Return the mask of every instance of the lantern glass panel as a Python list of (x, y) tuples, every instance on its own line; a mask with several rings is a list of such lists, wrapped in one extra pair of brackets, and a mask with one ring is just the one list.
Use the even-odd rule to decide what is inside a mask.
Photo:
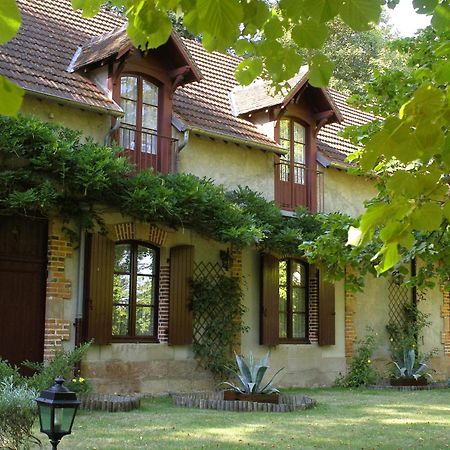
[(39, 416), (40, 420), (41, 432), (48, 434), (51, 430), (51, 428), (52, 406), (48, 405), (39, 404)]
[(70, 434), (74, 417), (75, 416), (76, 408), (74, 407), (55, 407), (54, 424), (54, 431), (57, 433), (61, 433)]

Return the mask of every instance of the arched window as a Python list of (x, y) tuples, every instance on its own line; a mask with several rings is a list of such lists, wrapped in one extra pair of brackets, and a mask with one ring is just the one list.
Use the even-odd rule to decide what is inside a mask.
[(123, 147), (128, 150), (139, 150), (145, 153), (156, 154), (157, 150), (157, 140), (156, 136), (158, 127), (158, 105), (159, 91), (158, 86), (150, 82), (139, 75), (122, 75), (120, 81), (120, 100), (121, 106), (124, 112), (120, 134), (120, 142)]
[(112, 336), (121, 339), (125, 338), (138, 339), (144, 338), (151, 339), (157, 339), (157, 296), (158, 276), (159, 254), (158, 249), (146, 244), (134, 241), (115, 243), (114, 281), (113, 290), (113, 307)]
[(280, 159), (280, 177), (281, 181), (289, 181), (298, 184), (305, 184), (305, 165), (306, 131), (304, 126), (297, 122), (291, 119), (282, 119), (280, 122), (280, 145), (289, 152)]

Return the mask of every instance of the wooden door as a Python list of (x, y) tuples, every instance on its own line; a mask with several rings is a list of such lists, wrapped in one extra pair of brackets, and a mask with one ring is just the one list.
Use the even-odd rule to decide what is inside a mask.
[(43, 361), (43, 352), (45, 307), (46, 262), (47, 244), (47, 221), (42, 219), (35, 219), (0, 216), (0, 357), (7, 360), (12, 364), (18, 365), (25, 360), (36, 361)]

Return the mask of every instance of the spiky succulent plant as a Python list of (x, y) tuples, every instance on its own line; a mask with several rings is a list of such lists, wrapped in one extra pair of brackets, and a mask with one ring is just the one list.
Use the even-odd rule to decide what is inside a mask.
[(262, 358), (258, 361), (255, 360), (252, 352), (249, 352), (248, 359), (248, 363), (243, 355), (235, 354), (238, 371), (231, 368), (227, 367), (232, 373), (234, 373), (239, 381), (239, 384), (235, 384), (231, 382), (223, 382), (222, 384), (227, 385), (229, 390), (246, 394), (266, 394), (279, 393), (278, 389), (274, 388), (272, 384), (274, 379), (283, 368), (278, 370), (267, 383), (263, 383), (263, 379), (266, 372), (269, 367), (268, 363), (269, 357), (269, 352)]

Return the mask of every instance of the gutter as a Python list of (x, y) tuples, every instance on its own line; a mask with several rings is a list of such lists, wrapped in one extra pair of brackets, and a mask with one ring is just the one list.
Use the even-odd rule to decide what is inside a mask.
[(258, 143), (239, 138), (237, 137), (231, 136), (194, 127), (188, 127), (189, 131), (193, 133), (208, 137), (222, 140), (226, 141), (240, 145), (257, 149), (274, 153), (280, 155), (285, 155), (287, 152), (283, 149), (279, 147), (274, 145)]
[(107, 114), (116, 117), (122, 117), (124, 113), (120, 111), (110, 108), (96, 106), (78, 102), (74, 100), (71, 100), (66, 98), (44, 93), (26, 88), (24, 88), (27, 94), (31, 95), (31, 96), (47, 100), (51, 100), (57, 102), (61, 104), (66, 105), (73, 107), (103, 114)]
[(85, 261), (86, 239), (86, 233), (84, 228), (80, 226), (80, 243), (79, 250), (78, 273), (77, 296), (76, 301), (75, 328), (75, 347), (77, 347), (81, 344), (83, 337), (82, 322), (83, 324), (83, 313), (84, 293)]

